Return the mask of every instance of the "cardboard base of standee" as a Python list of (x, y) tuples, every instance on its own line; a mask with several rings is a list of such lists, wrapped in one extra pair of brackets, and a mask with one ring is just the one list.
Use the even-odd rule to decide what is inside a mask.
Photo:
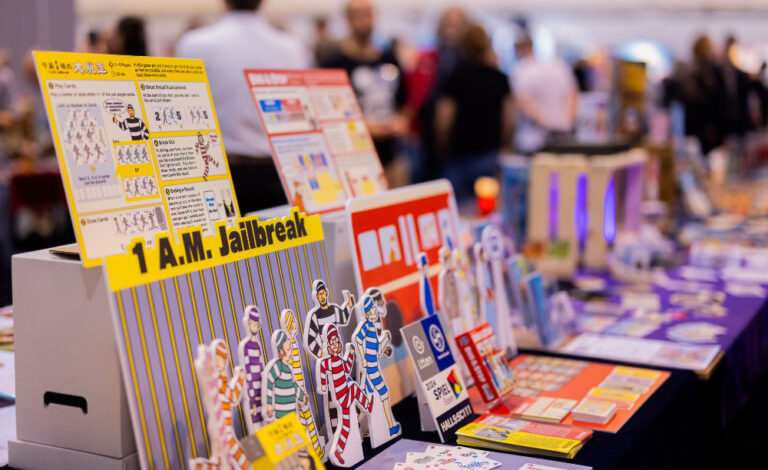
[(28, 469), (37, 468), (55, 468), (65, 470), (87, 470), (91, 469), (98, 470), (136, 470), (140, 468), (138, 456), (136, 452), (120, 459), (107, 456), (58, 447), (35, 443), (15, 440), (10, 440), (8, 446), (10, 463), (16, 468)]

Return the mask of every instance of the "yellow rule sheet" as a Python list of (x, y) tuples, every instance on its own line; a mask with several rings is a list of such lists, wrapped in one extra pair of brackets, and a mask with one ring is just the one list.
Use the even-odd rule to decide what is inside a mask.
[(216, 224), (223, 221), (230, 225), (240, 215), (203, 62), (197, 60), (36, 51), (34, 57), (55, 144), (57, 156), (83, 263), (87, 267), (100, 264), (102, 258), (125, 252), (132, 239), (143, 236), (147, 248), (152, 248), (157, 234), (192, 227), (202, 227), (204, 236), (214, 235)]

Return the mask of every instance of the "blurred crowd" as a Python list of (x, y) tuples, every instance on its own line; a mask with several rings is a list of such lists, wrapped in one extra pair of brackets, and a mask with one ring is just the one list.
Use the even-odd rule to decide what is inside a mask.
[[(246, 212), (286, 202), (270, 156), (270, 148), (242, 75), (232, 72), (246, 68), (339, 68), (347, 71), (391, 187), (443, 177), (451, 179), (459, 200), (471, 199), (475, 179), (494, 174), (499, 153), (506, 151), (532, 153), (544, 146), (550, 136), (570, 133), (574, 125), (578, 88), (576, 78), (569, 66), (557, 59), (541, 61), (534, 57), (532, 40), (525, 29), (520, 32), (515, 49), (517, 64), (513, 78), (502, 72), (488, 33), (463, 10), (454, 7), (442, 12), (436, 26), (435, 47), (419, 51), (394, 39), (386, 42), (376, 41), (376, 12), (371, 0), (350, 0), (343, 9), (349, 32), (345, 37), (332, 37), (325, 17), (315, 20), (314, 42), (311, 47), (269, 23), (260, 13), (261, 0), (223, 0), (227, 12), (212, 23), (204, 26), (198, 20), (189, 26), (172, 49), (175, 56), (204, 60), (241, 208)], [(122, 18), (111, 32), (89, 31), (85, 51), (142, 55), (147, 53), (145, 31), (139, 18)]]
[[(245, 68), (339, 68), (347, 71), (391, 187), (443, 177), (452, 181), (459, 203), (473, 200), (475, 179), (496, 174), (500, 154), (509, 153), (530, 155), (555, 142), (572, 141), (583, 92), (612, 87), (611, 78), (600, 77), (594, 60), (570, 58), (570, 64), (557, 57), (541, 59), (525, 21), (517, 25), (511, 57), (498, 57), (488, 32), (464, 10), (450, 7), (441, 13), (434, 29), (434, 47), (418, 49), (397, 39), (382, 41), (377, 33), (377, 13), (370, 0), (348, 0), (343, 9), (348, 31), (342, 38), (331, 34), (327, 18), (316, 18), (311, 45), (270, 23), (260, 11), (262, 0), (221, 0), (227, 12), (213, 19), (191, 21), (168, 51), (150, 51), (144, 19), (132, 16), (120, 18), (112, 27), (88, 31), (78, 47), (84, 52), (136, 55), (171, 55), (204, 60), (241, 210), (245, 213), (286, 203), (270, 154), (270, 148), (241, 70)], [(691, 63), (681, 63), (662, 83), (658, 106), (667, 107), (676, 102), (684, 109), (686, 134), (697, 138), (705, 154), (732, 137), (765, 127), (768, 105), (762, 67), (756, 75), (741, 71), (731, 58), (736, 39), (730, 37), (719, 53), (706, 35), (694, 43)], [(33, 232), (58, 239), (72, 238), (62, 192), (57, 195), (64, 213), (41, 209), (29, 216), (10, 215), (8, 176), (29, 171), (56, 171), (53, 148), (31, 56), (15, 79), (5, 56), (0, 52), (0, 258), (5, 264), (8, 252), (19, 249), (18, 240)]]
[(706, 154), (720, 146), (729, 138), (742, 138), (748, 132), (765, 127), (768, 114), (768, 93), (763, 82), (766, 66), (763, 62), (758, 72), (749, 74), (741, 70), (733, 61), (737, 45), (735, 36), (727, 36), (719, 54), (707, 34), (695, 38), (692, 48), (693, 60), (689, 63), (679, 63), (673, 73), (664, 82), (664, 102), (669, 103), (676, 101), (683, 105), (685, 114), (685, 133), (698, 139), (702, 152)]

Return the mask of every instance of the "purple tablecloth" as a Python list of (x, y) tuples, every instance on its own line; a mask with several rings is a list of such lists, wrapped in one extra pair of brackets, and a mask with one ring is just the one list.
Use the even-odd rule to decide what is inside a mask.
[[(758, 380), (768, 372), (768, 303), (765, 298), (735, 296), (726, 294), (723, 305), (727, 310), (726, 316), (719, 318), (691, 316), (685, 320), (666, 323), (643, 338), (677, 342), (668, 336), (669, 329), (682, 323), (705, 322), (724, 327), (727, 331), (717, 337), (716, 343), (688, 343), (692, 344), (717, 344), (722, 348), (723, 357), (709, 386), (721, 389), (714, 391), (721, 397), (721, 423), (726, 433), (732, 420), (743, 407)], [(614, 293), (608, 301), (620, 302), (621, 297), (618, 292), (626, 285), (612, 280), (610, 276), (601, 272), (583, 271), (579, 275), (599, 277), (607, 281), (607, 291)], [(659, 295), (662, 312), (682, 309), (669, 301), (675, 292), (654, 284), (651, 291)], [(708, 286), (711, 290), (723, 291), (726, 283), (719, 279), (715, 282), (695, 281)], [(668, 272), (668, 276), (674, 280), (681, 280), (679, 267)], [(578, 304), (574, 307), (578, 316), (582, 308)], [(621, 316), (627, 318), (633, 316), (630, 311)], [(768, 292), (768, 286), (763, 286)]]

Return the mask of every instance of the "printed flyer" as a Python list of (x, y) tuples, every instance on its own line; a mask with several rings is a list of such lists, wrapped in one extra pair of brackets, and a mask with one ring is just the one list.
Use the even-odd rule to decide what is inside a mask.
[(232, 222), (240, 216), (203, 63), (195, 60), (35, 51), (34, 56), (71, 214), (84, 265), (88, 267), (98, 265), (103, 257), (123, 253), (133, 238), (144, 237), (147, 247), (152, 248), (155, 234), (202, 225), (206, 236), (213, 234), (214, 225), (220, 221)]
[(422, 424), (422, 429), (428, 429), (430, 424), (435, 427), (442, 442), (450, 440), (458, 429), (471, 421), (473, 411), (465, 384), (463, 384), (443, 329), (437, 316), (433, 315), (401, 328), (403, 339), (406, 344), (419, 383), (417, 390), (420, 402), (425, 401), (427, 410), (423, 410), (423, 403), (420, 403)]
[(250, 70), (244, 71), (265, 130), (271, 145), (273, 157), (290, 204), (308, 213), (324, 213), (343, 209), (347, 200), (351, 198), (385, 191), (388, 186), (377, 154), (346, 72), (339, 70)]
[(716, 345), (699, 345), (640, 338), (620, 337), (589, 333), (583, 333), (572, 340), (561, 348), (562, 352), (575, 355), (666, 367), (685, 369), (696, 371), (706, 371), (717, 357), (720, 352), (720, 347)]

